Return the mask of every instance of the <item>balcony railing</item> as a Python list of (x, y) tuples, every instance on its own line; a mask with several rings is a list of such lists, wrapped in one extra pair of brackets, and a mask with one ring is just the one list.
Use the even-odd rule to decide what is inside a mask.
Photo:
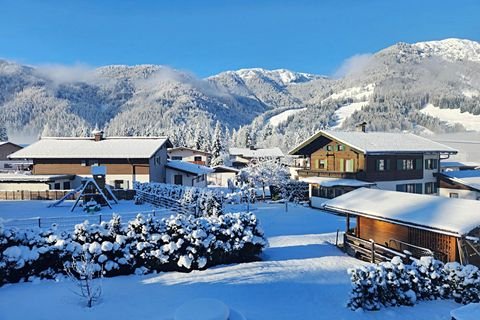
[(362, 177), (363, 172), (347, 172), (331, 171), (319, 170), (303, 169), (299, 169), (298, 173), (300, 177), (329, 177), (333, 178), (350, 179), (359, 179), (361, 175)]

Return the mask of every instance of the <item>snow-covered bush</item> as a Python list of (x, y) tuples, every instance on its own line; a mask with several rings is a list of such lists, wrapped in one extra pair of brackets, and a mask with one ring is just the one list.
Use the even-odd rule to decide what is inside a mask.
[(457, 302), (466, 304), (480, 301), (480, 272), (478, 268), (472, 265), (463, 266), (455, 262), (445, 264), (431, 257), (423, 257), (414, 261), (409, 265), (404, 264), (398, 256), (390, 261), (353, 268), (348, 270), (352, 284), (352, 289), (348, 305), (351, 309), (378, 310), (384, 307), (406, 305), (414, 305), (417, 300), (453, 299)]
[(64, 265), (86, 254), (93, 259), (95, 270), (102, 271), (105, 276), (110, 276), (171, 270), (186, 271), (206, 268), (216, 264), (242, 262), (255, 260), (267, 243), (255, 215), (250, 213), (227, 213), (220, 216), (202, 217), (197, 218), (191, 215), (180, 214), (159, 220), (155, 220), (150, 216), (139, 215), (127, 223), (122, 223), (119, 216), (115, 216), (110, 221), (99, 224), (90, 224), (86, 221), (77, 225), (72, 233), (53, 230), (43, 230), (38, 228), (26, 230), (10, 229), (0, 229), (0, 284), (16, 282), (27, 280), (31, 277), (54, 278), (57, 274), (64, 273)]
[(144, 183), (134, 182), (134, 188), (137, 192), (135, 200), (137, 202), (143, 202), (142, 193), (165, 198), (178, 202), (178, 204), (187, 207), (192, 208), (192, 213), (198, 217), (203, 216), (220, 216), (223, 212), (223, 203), (224, 197), (221, 192), (207, 188), (188, 187), (184, 186), (160, 183)]

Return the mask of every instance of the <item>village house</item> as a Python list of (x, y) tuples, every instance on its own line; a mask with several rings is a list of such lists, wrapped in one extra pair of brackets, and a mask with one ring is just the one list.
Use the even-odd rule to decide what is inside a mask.
[(15, 144), (11, 142), (6, 141), (4, 142), (0, 142), (0, 172), (10, 172), (24, 170), (28, 170), (30, 163), (29, 161), (21, 160), (14, 160), (7, 158), (12, 154), (22, 149), (23, 147), (19, 145)]
[(439, 195), (442, 196), (452, 198), (457, 198), (475, 200), (480, 200), (480, 170), (459, 170), (455, 171), (447, 171), (443, 172), (438, 175), (439, 181)]
[(229, 149), (230, 161), (233, 168), (240, 169), (245, 168), (252, 160), (259, 159), (283, 159), (285, 156), (281, 149), (277, 147), (273, 148), (253, 148), (255, 147), (247, 148), (238, 148), (234, 147)]
[(211, 153), (203, 151), (185, 147), (177, 147), (168, 149), (168, 159), (176, 161), (185, 161), (204, 166), (209, 165), (211, 158)]
[(166, 175), (166, 183), (180, 185), (196, 187), (207, 187), (207, 174), (213, 172), (213, 169), (201, 165), (183, 161), (172, 160), (168, 160), (166, 167), (167, 167)]
[(346, 216), (346, 231), (344, 237), (344, 249), (350, 254), (359, 258), (375, 262), (388, 260), (394, 256), (399, 256), (408, 261), (410, 256), (417, 258), (424, 256), (432, 256), (444, 262), (458, 261), (463, 264), (472, 264), (480, 266), (480, 202), (476, 201), (449, 198), (365, 188), (361, 188), (325, 202), (322, 208), (328, 211)]
[(456, 154), (456, 150), (425, 138), (408, 133), (365, 132), (365, 123), (359, 131), (336, 131), (322, 130), (317, 133), (290, 151), (291, 155), (303, 156), (306, 160), (303, 166), (297, 170), (299, 179), (309, 183), (311, 205), (317, 207), (326, 199), (330, 199), (361, 187), (374, 187), (379, 189), (424, 194), (437, 194), (437, 175), (440, 167), (440, 160), (448, 158), (452, 154)]
[[(104, 166), (106, 170), (106, 183), (116, 189), (129, 189), (133, 187), (133, 182), (166, 182), (167, 148), (172, 146), (168, 138), (164, 137), (105, 137), (101, 131), (95, 131), (93, 137), (82, 138), (72, 137), (49, 137), (43, 138), (29, 146), (10, 155), (9, 159), (27, 159), (32, 161), (33, 165), (30, 180), (31, 184), (35, 178), (42, 181), (50, 181), (47, 187), (51, 189), (73, 189), (79, 186), (83, 177), (91, 177), (92, 166)], [(65, 180), (65, 175), (73, 177), (73, 179)]]

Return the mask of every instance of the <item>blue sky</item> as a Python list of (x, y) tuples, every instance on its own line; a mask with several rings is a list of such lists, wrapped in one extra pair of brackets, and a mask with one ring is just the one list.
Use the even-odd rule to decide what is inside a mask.
[(457, 37), (480, 41), (480, 0), (405, 0), (401, 1), (379, 0), (326, 0), (308, 1), (304, 0), (288, 1), (273, 0), (173, 1), (98, 1), (0, 0), (0, 57), (28, 64), (84, 64), (95, 66), (110, 64), (160, 64), (191, 71), (200, 76), (207, 76), (222, 71), (249, 67), (280, 68), (328, 75), (334, 73), (344, 60), (356, 54), (374, 52), (400, 41), (411, 42)]

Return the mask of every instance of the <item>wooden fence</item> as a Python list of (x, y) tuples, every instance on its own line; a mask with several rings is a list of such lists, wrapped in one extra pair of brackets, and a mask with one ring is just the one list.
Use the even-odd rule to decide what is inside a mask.
[[(59, 200), (72, 190), (58, 190), (36, 191), (25, 190), (11, 191), (5, 191), (0, 190), (0, 200)], [(135, 190), (131, 190), (113, 189), (112, 191), (116, 197), (120, 200), (133, 200), (135, 195)], [(69, 200), (75, 200), (76, 198), (73, 194)]]
[(148, 203), (160, 208), (166, 208), (171, 210), (176, 213), (186, 214), (188, 215), (192, 214), (196, 215), (196, 205), (187, 205), (180, 202), (180, 201), (163, 196), (151, 193), (149, 193), (137, 190), (136, 192), (137, 198), (141, 201)]

